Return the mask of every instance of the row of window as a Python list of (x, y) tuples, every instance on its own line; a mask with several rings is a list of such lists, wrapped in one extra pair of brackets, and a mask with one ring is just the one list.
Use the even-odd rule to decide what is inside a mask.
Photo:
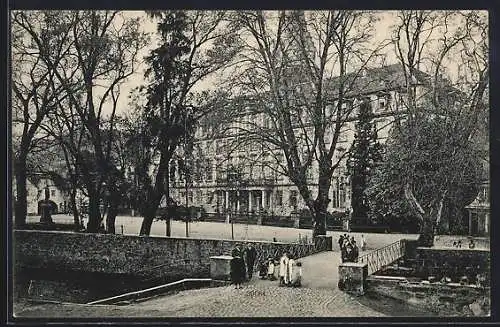
[[(369, 99), (373, 112), (383, 112), (387, 111), (391, 108), (391, 104), (397, 107), (405, 102), (405, 94), (398, 93), (396, 100), (393, 101), (393, 96), (387, 92), (376, 95), (372, 95)], [(243, 125), (250, 123), (250, 124), (254, 124), (256, 123), (267, 129), (273, 128), (271, 117), (270, 117), (263, 113), (258, 114), (249, 114), (245, 116), (244, 120), (232, 123), (232, 128), (235, 132)], [(360, 102), (353, 99), (345, 99), (341, 106), (342, 110), (348, 110), (353, 109), (353, 115), (357, 114)], [(229, 138), (224, 140), (218, 140), (216, 144), (216, 152), (221, 153), (225, 151), (230, 143)], [(210, 135), (210, 129), (207, 127), (199, 126), (196, 132), (196, 138), (203, 138)], [(334, 103), (330, 105), (327, 105), (325, 115), (330, 116), (336, 112), (337, 105), (338, 104)], [(301, 116), (303, 120), (307, 120), (304, 114), (306, 112), (297, 112), (296, 114)], [(351, 107), (356, 103), (356, 109)], [(298, 116), (294, 118), (298, 121)], [(252, 125), (246, 127), (251, 128)]]
[[(198, 190), (194, 191), (180, 191), (178, 201), (181, 203), (185, 203), (187, 193), (187, 200), (190, 205), (201, 205), (205, 204), (222, 206), (225, 202), (225, 194), (221, 192), (217, 194), (208, 190)], [(341, 208), (345, 206), (346, 202), (347, 190), (341, 183), (338, 188), (334, 188), (333, 191), (332, 206), (335, 208)], [(270, 201), (272, 201), (272, 205), (279, 207), (285, 205), (284, 200), (283, 190), (275, 190), (272, 195), (272, 200), (266, 197), (265, 201), (267, 206), (271, 205)], [(297, 190), (290, 190), (288, 193), (288, 200), (286, 204), (296, 210), (298, 209), (299, 201), (299, 194)]]

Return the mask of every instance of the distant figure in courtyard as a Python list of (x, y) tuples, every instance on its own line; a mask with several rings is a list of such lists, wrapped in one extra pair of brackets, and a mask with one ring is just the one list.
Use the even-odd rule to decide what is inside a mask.
[(289, 260), (286, 252), (285, 251), (280, 259), (279, 268), (279, 275), (280, 283), (279, 281), (280, 286), (283, 286), (287, 284), (288, 283), (287, 272), (288, 260)]
[(248, 246), (243, 250), (245, 263), (246, 264), (248, 280), (252, 280), (251, 279), (253, 275), (253, 271), (256, 257), (257, 257), (257, 252), (254, 247), (250, 244), (248, 244)]
[(458, 240), (457, 245), (458, 248), (461, 248), (462, 246), (462, 241), (460, 240)]
[(366, 250), (366, 246), (367, 246), (366, 240), (364, 236), (365, 235), (361, 235), (361, 250), (364, 251)]
[(473, 239), (470, 239), (469, 244), (469, 249), (474, 249), (475, 247), (475, 243)]
[(232, 284), (235, 285), (235, 289), (241, 288), (241, 285), (245, 278), (245, 265), (241, 248), (237, 244), (231, 254), (233, 258), (230, 263), (230, 275)]

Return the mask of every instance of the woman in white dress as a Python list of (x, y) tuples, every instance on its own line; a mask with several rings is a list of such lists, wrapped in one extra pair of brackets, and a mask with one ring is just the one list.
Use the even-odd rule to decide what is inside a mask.
[(288, 284), (288, 277), (287, 270), (288, 262), (289, 260), (286, 252), (285, 252), (280, 259), (279, 271), (280, 285), (280, 286)]

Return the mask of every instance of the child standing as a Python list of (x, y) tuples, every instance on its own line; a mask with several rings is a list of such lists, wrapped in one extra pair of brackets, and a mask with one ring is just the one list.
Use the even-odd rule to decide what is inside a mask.
[(267, 276), (269, 280), (273, 280), (275, 279), (274, 276), (275, 267), (274, 264), (274, 259), (270, 257), (271, 258), (268, 258), (267, 272)]

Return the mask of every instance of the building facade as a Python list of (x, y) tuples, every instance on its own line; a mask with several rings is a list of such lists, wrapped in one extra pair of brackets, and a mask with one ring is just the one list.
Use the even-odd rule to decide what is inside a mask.
[(480, 186), (480, 190), (477, 196), (471, 204), (466, 207), (469, 213), (468, 220), (468, 234), (471, 236), (489, 236), (490, 232), (490, 201), (489, 182), (485, 180)]
[[(32, 173), (27, 178), (26, 184), (27, 192), (27, 215), (40, 215), (40, 204), (45, 198), (45, 189), (48, 188), (50, 197), (49, 200), (53, 202), (54, 214), (61, 213), (68, 213), (70, 210), (70, 201), (69, 194), (60, 187), (51, 177), (46, 174), (40, 173)], [(14, 198), (16, 193), (16, 183), (13, 183), (13, 192)]]
[[(186, 185), (184, 174), (178, 169), (172, 169), (175, 173), (171, 181), (171, 197), (180, 205), (203, 207), (206, 212), (262, 213), (280, 216), (286, 216), (306, 208), (297, 188), (288, 177), (278, 173), (269, 162), (280, 158), (283, 164), (285, 159), (280, 154), (278, 149), (270, 149), (268, 145), (263, 143), (248, 144), (239, 142), (237, 133), (231, 133), (231, 125), (225, 134), (212, 138), (213, 133), (205, 127), (199, 127), (195, 134), (195, 149), (193, 153), (193, 167), (190, 181)], [(363, 85), (357, 93), (350, 94), (348, 100), (344, 105), (359, 107), (360, 101), (369, 101), (373, 112), (373, 120), (378, 133), (379, 140), (382, 144), (388, 136), (395, 118), (405, 112), (404, 102), (406, 98), (403, 73), (399, 64), (379, 68), (365, 70), (359, 78)], [(346, 171), (346, 157), (333, 175), (329, 196), (331, 200), (328, 207), (329, 212), (344, 212), (350, 208), (350, 183)], [(354, 139), (357, 110), (353, 110), (352, 115), (342, 127), (339, 137), (337, 156), (341, 156), (343, 151), (348, 150)], [(269, 123), (265, 113), (243, 112), (237, 122), (221, 122), (221, 124), (239, 124), (246, 119), (254, 124), (264, 126)], [(313, 198), (317, 193), (318, 167), (313, 164), (307, 172), (307, 179)], [(418, 97), (429, 89), (423, 81), (416, 79), (414, 86)], [(269, 151), (277, 151), (273, 155), (269, 157)], [(332, 135), (325, 135), (331, 140)]]

